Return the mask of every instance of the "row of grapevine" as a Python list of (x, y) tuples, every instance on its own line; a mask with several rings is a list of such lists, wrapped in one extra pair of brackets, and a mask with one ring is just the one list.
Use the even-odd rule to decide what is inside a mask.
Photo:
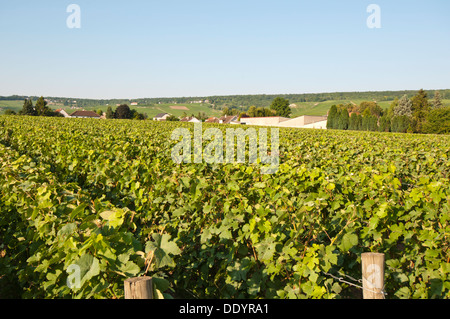
[[(156, 278), (157, 295), (161, 297), (208, 298), (332, 298), (359, 297), (361, 293), (325, 274), (343, 274), (361, 278), (360, 257), (361, 252), (378, 251), (386, 254), (386, 290), (389, 298), (448, 298), (450, 294), (449, 232), (450, 204), (450, 138), (443, 136), (281, 129), (280, 134), (280, 169), (275, 175), (261, 175), (257, 164), (177, 164), (172, 161), (171, 150), (176, 141), (170, 139), (173, 130), (181, 126), (194, 130), (190, 123), (167, 123), (16, 117), (0, 117), (0, 269), (2, 286), (20, 295), (25, 298), (122, 298), (124, 279), (146, 274)], [(77, 265), (81, 271), (80, 287), (68, 286), (71, 265)], [(212, 124), (204, 127), (226, 128)]]

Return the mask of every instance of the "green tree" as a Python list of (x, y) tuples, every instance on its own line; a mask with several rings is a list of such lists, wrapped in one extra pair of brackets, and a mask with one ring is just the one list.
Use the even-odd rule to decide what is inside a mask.
[(207, 119), (208, 119), (208, 117), (206, 113), (204, 112), (199, 112), (196, 118), (201, 121), (203, 122), (204, 121)]
[(111, 107), (109, 105), (106, 112), (106, 118), (109, 119), (113, 119), (114, 117), (114, 113)]
[(132, 118), (134, 120), (145, 120), (146, 118), (146, 114), (137, 112), (136, 110), (132, 110), (132, 115), (133, 113)]
[(337, 107), (336, 105), (332, 105), (328, 113), (327, 125), (327, 129), (335, 129), (337, 128), (338, 116), (338, 112)]
[(417, 95), (412, 98), (412, 111), (413, 111), (412, 115), (411, 132), (416, 133), (421, 133), (424, 122), (425, 123), (427, 115), (430, 109), (430, 105), (427, 97), (427, 93), (422, 89), (417, 93)]
[(222, 112), (222, 116), (228, 116), (230, 115), (230, 111), (228, 107), (224, 107), (226, 108), (223, 108)]
[(381, 132), (390, 132), (391, 122), (391, 116), (390, 118), (387, 114), (380, 117), (379, 122), (380, 120), (380, 126), (379, 124), (378, 130)]
[(44, 97), (41, 96), (37, 101), (35, 107), (36, 112), (38, 116), (48, 116), (50, 112), (50, 110), (47, 105), (47, 103), (44, 98)]
[(265, 117), (265, 112), (263, 107), (258, 107), (256, 110), (256, 117)]
[(350, 117), (349, 122), (348, 130), (357, 130), (358, 128), (358, 115), (356, 113), (352, 113)]
[(411, 118), (407, 116), (403, 115), (404, 116), (394, 116), (391, 120), (391, 132), (403, 133), (407, 133), (410, 128), (411, 122)]
[(180, 121), (180, 119), (174, 115), (170, 115), (170, 116), (166, 118), (166, 122), (167, 121), (173, 122)]
[[(239, 115), (240, 113), (240, 111), (239, 110), (235, 108), (231, 108), (225, 107), (222, 111), (222, 116), (230, 116)], [(194, 116), (193, 114), (190, 116)]]
[(368, 109), (371, 115), (375, 115), (375, 116), (379, 117), (383, 114), (383, 110), (376, 102), (370, 101), (362, 101), (359, 107), (359, 112), (362, 113), (363, 113)]
[(115, 118), (120, 119), (131, 119), (133, 115), (131, 111), (131, 110), (127, 104), (122, 104), (116, 109), (115, 114)]
[(357, 121), (357, 125), (356, 129), (360, 131), (362, 130), (362, 124), (363, 118), (361, 114), (358, 114)]
[(17, 114), (14, 110), (8, 109), (6, 111), (5, 109), (4, 115), (17, 115)]
[(245, 112), (241, 112), (238, 119), (240, 122), (241, 118), (247, 118), (250, 116)]
[(371, 115), (369, 115), (364, 116), (363, 114), (362, 118), (361, 129), (363, 131), (368, 131), (369, 129), (369, 116)]
[(257, 115), (256, 110), (257, 110), (256, 106), (252, 105), (252, 107), (251, 105), (247, 113), (249, 117), (257, 117)]
[(347, 108), (341, 108), (338, 112), (338, 129), (343, 130), (347, 130), (349, 125), (349, 114)]
[(31, 99), (26, 99), (25, 98), (24, 103), (22, 110), (20, 112), (21, 115), (25, 115), (34, 116), (37, 114), (33, 106), (32, 101)]
[(427, 115), (426, 121), (423, 126), (423, 132), (430, 134), (450, 134), (450, 106), (445, 108), (440, 108), (431, 110)]
[(378, 128), (378, 117), (374, 115), (371, 115), (369, 119), (369, 130), (372, 131), (376, 131), (380, 130)]
[(432, 104), (433, 108), (435, 109), (442, 108), (443, 106), (442, 98), (440, 92), (438, 91), (436, 91), (434, 96), (434, 100)]
[(291, 115), (292, 111), (290, 107), (290, 101), (281, 97), (276, 97), (273, 101), (270, 108), (271, 109), (275, 111), (277, 116), (288, 117)]
[(413, 113), (412, 108), (412, 101), (406, 96), (408, 95), (403, 95), (401, 99), (399, 100), (397, 105), (394, 109), (394, 116), (407, 116), (411, 117)]
[(398, 105), (399, 101), (398, 97), (395, 97), (395, 98), (392, 103), (391, 103), (389, 108), (387, 112), (388, 117), (390, 118), (394, 117), (394, 111), (395, 109)]
[(371, 119), (372, 115), (369, 108), (366, 108), (363, 113), (362, 116), (362, 121), (361, 130), (366, 131), (370, 131), (371, 125)]

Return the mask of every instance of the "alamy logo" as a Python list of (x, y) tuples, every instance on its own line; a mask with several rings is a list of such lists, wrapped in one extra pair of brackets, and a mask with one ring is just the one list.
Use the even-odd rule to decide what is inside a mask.
[(81, 27), (81, 9), (79, 5), (75, 4), (71, 4), (67, 7), (66, 12), (68, 13), (72, 13), (67, 17), (66, 24), (69, 29), (80, 29)]
[[(246, 163), (247, 139), (248, 141), (248, 164), (261, 164), (261, 174), (274, 174), (278, 172), (279, 164), (279, 128), (271, 128), (270, 145), (270, 152), (268, 141), (268, 129), (259, 127), (258, 131), (254, 128), (248, 128), (245, 130), (242, 128), (226, 128), (225, 144), (222, 130), (215, 128), (210, 128), (203, 131), (202, 123), (194, 123), (194, 134), (193, 138), (190, 130), (186, 128), (177, 128), (172, 133), (171, 139), (179, 141), (172, 149), (171, 157), (174, 162), (178, 164), (185, 163), (202, 163), (203, 161), (210, 164), (217, 163)], [(203, 141), (211, 141), (203, 148)], [(225, 145), (225, 155), (224, 156), (224, 143)]]
[(80, 266), (73, 264), (68, 267), (67, 272), (69, 275), (67, 279), (67, 286), (71, 289), (80, 289), (81, 287), (81, 270)]
[(367, 18), (367, 27), (371, 29), (380, 29), (381, 27), (381, 9), (379, 5), (376, 4), (372, 4), (367, 7), (367, 13), (368, 13), (372, 14)]

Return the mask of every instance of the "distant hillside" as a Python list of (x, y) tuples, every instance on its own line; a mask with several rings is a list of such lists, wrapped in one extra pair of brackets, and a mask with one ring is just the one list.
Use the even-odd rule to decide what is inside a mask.
[[(282, 97), (289, 100), (292, 105), (293, 116), (310, 115), (325, 115), (332, 104), (347, 103), (359, 104), (363, 101), (375, 101), (384, 108), (389, 107), (390, 103), (397, 97), (399, 98), (405, 94), (412, 98), (419, 90), (405, 90), (402, 91), (345, 92), (325, 93), (290, 94), (250, 95), (240, 95), (218, 96), (159, 98), (148, 98), (131, 100), (127, 99), (119, 99), (103, 100), (60, 97), (45, 97), (50, 102), (50, 107), (54, 109), (59, 108), (69, 109), (73, 106), (89, 110), (96, 109), (106, 110), (108, 106), (115, 108), (119, 104), (127, 104), (141, 112), (146, 113), (151, 117), (164, 111), (180, 117), (184, 112), (188, 115), (204, 112), (209, 116), (218, 116), (224, 107), (235, 108), (245, 111), (252, 105), (259, 107), (269, 107), (276, 97)], [(0, 97), (0, 113), (7, 109), (20, 110), (25, 98), (32, 98), (35, 102), (39, 97), (16, 96)], [(450, 104), (450, 89), (439, 90), (446, 104)], [(427, 90), (429, 99), (433, 99), (435, 90)], [(184, 105), (185, 109), (181, 109)]]

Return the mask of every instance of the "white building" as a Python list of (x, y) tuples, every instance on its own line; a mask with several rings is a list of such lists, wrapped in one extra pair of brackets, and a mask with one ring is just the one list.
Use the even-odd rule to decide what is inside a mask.
[(277, 126), (282, 127), (304, 128), (325, 129), (327, 128), (327, 116), (301, 116), (281, 123)]
[(303, 116), (291, 119), (282, 117), (270, 117), (248, 118), (241, 118), (241, 124), (260, 126), (282, 127), (301, 128), (326, 129), (327, 125), (327, 116)]
[(183, 122), (196, 123), (200, 123), (201, 121), (195, 117), (187, 117), (183, 118), (179, 121)]
[(100, 119), (101, 117), (100, 115), (93, 111), (76, 111), (69, 116), (72, 118), (93, 118)]
[(62, 109), (59, 109), (55, 111), (61, 114), (66, 118), (70, 118), (71, 117), (66, 111)]
[(171, 115), (167, 113), (161, 113), (157, 115), (153, 118), (153, 120), (160, 121), (166, 121), (166, 119)]
[(241, 118), (241, 123), (244, 124), (248, 125), (265, 126), (278, 126), (279, 124), (284, 122), (290, 120), (289, 118), (281, 117), (273, 116), (275, 117), (257, 117)]

